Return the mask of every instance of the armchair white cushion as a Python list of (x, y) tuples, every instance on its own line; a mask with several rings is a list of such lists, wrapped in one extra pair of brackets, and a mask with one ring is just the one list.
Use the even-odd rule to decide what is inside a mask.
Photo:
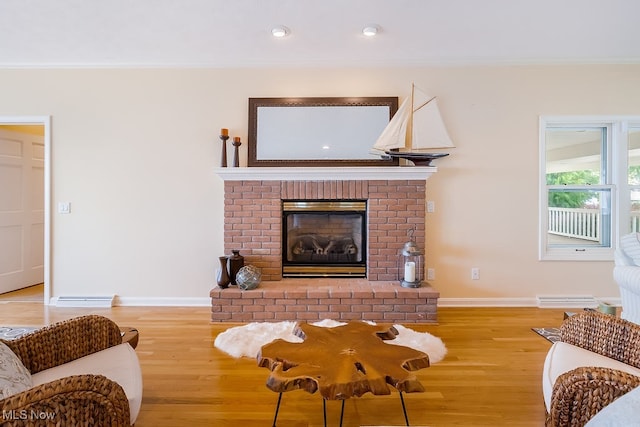
[(632, 233), (622, 237), (620, 243), (620, 247), (615, 254), (615, 263), (613, 276), (620, 289), (622, 308), (621, 318), (640, 324), (640, 233)]

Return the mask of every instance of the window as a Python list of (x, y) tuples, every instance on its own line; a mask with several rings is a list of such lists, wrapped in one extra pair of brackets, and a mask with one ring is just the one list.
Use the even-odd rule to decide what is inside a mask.
[(541, 154), (540, 159), (540, 259), (551, 260), (611, 260), (618, 237), (632, 231), (640, 231), (640, 117), (543, 117), (540, 121)]

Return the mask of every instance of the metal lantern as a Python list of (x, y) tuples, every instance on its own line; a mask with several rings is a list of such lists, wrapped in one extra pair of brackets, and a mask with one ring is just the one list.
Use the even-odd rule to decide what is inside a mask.
[(408, 288), (417, 288), (421, 286), (423, 278), (424, 264), (424, 252), (420, 249), (418, 247), (414, 241), (410, 241), (405, 243), (399, 257), (399, 277), (401, 286)]

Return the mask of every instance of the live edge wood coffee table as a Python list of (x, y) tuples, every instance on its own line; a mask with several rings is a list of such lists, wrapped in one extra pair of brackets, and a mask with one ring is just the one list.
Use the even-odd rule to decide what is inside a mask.
[(305, 323), (299, 323), (294, 330), (294, 334), (305, 341), (298, 343), (292, 343), (279, 339), (263, 346), (257, 358), (259, 367), (267, 367), (270, 371), (266, 386), (279, 394), (273, 423), (275, 427), (283, 392), (301, 389), (313, 394), (319, 390), (323, 400), (324, 425), (326, 426), (326, 400), (342, 400), (340, 423), (342, 425), (344, 410), (344, 400), (370, 392), (375, 395), (390, 395), (389, 385), (393, 386), (399, 393), (406, 424), (409, 423), (403, 397), (404, 392), (423, 392), (424, 388), (412, 372), (429, 366), (429, 359), (427, 354), (408, 347), (387, 344), (382, 341), (394, 339), (398, 332), (393, 326), (372, 325), (357, 320), (342, 326), (332, 327), (320, 327)]

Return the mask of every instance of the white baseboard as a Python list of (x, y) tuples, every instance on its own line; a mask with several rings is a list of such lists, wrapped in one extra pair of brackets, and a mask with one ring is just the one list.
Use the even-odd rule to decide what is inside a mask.
[(211, 307), (211, 297), (117, 297), (113, 305), (120, 306), (180, 306), (203, 307)]
[(537, 302), (535, 298), (438, 298), (438, 307), (533, 307), (537, 306)]
[(555, 299), (552, 304), (549, 303), (553, 300), (544, 299), (541, 304), (540, 297), (506, 298), (438, 298), (438, 307), (528, 307), (551, 308), (597, 308), (600, 302), (606, 302), (615, 306), (621, 306), (621, 301), (620, 297), (601, 297), (597, 298), (591, 297), (587, 299), (580, 295), (576, 296), (563, 296), (559, 299)]
[[(101, 305), (93, 304), (88, 300), (77, 300), (72, 303), (64, 301), (69, 297), (51, 297), (48, 305), (60, 307), (99, 307), (126, 306), (162, 306), (211, 307), (211, 298), (205, 297), (122, 297), (114, 296), (112, 304), (106, 305)], [(75, 298), (88, 298), (86, 297), (72, 297)]]
[[(589, 306), (584, 305), (585, 300), (580, 298), (576, 299), (569, 297), (563, 297), (563, 301), (557, 301), (557, 304), (551, 305), (545, 304), (541, 305), (538, 297), (524, 297), (522, 298), (439, 298), (437, 303), (438, 307), (529, 307), (552, 308), (584, 308)], [(170, 306), (211, 307), (211, 298), (207, 297), (123, 297), (115, 296), (113, 306)], [(606, 302), (615, 306), (621, 306), (621, 302), (620, 297), (601, 297), (593, 299), (596, 301), (594, 308), (601, 302)], [(58, 301), (61, 297), (54, 297), (50, 299), (50, 305), (59, 306)], [(75, 307), (92, 307), (88, 305), (79, 305)]]

